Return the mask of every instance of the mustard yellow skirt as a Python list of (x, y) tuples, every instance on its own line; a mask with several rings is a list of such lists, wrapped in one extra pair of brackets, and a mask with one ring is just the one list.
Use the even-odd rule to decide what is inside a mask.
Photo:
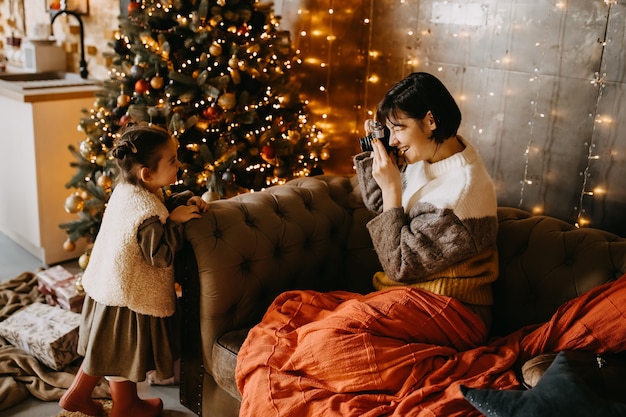
[(166, 379), (174, 376), (173, 363), (180, 355), (180, 315), (178, 306), (174, 315), (166, 318), (161, 318), (139, 314), (125, 307), (116, 307), (101, 305), (86, 295), (83, 307), (81, 324), (79, 330), (78, 354), (84, 356), (83, 369), (87, 374), (95, 376), (118, 376), (137, 382), (145, 381), (147, 372), (155, 370), (160, 378)]

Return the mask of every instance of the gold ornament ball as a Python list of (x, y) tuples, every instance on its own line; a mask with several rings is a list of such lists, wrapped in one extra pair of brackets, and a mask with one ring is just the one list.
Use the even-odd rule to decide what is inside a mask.
[(236, 85), (240, 84), (241, 80), (241, 77), (239, 71), (236, 69), (231, 68), (229, 71), (231, 76), (231, 78), (234, 84)]
[[(212, 18), (209, 21), (209, 25), (213, 27), (216, 27), (222, 20), (222, 16), (219, 14), (214, 14)], [(219, 12), (220, 11), (216, 12), (219, 13)]]
[(162, 88), (164, 84), (164, 80), (163, 77), (156, 75), (158, 76), (154, 76), (150, 81), (150, 84), (153, 89), (158, 90)]
[(92, 140), (91, 139), (87, 139), (82, 141), (79, 145), (79, 150), (81, 155), (86, 159), (91, 159), (95, 157), (95, 152), (96, 146)]
[(236, 99), (235, 94), (231, 93), (223, 93), (218, 99), (218, 105), (224, 109), (229, 110), (234, 108), (236, 104)]
[(125, 94), (121, 94), (117, 99), (117, 103), (119, 107), (124, 107), (128, 105), (131, 99), (129, 95)]
[(236, 55), (232, 55), (228, 62), (229, 67), (234, 69), (239, 67), (239, 60)]
[(247, 50), (248, 53), (251, 54), (260, 52), (261, 48), (260, 44), (256, 43), (249, 46)]
[(86, 200), (90, 198), (90, 195), (88, 191), (84, 189), (80, 189), (82, 190), (78, 191), (78, 195), (84, 200)]
[(63, 243), (63, 249), (68, 252), (71, 252), (75, 250), (76, 246), (75, 242), (74, 242), (69, 239)]
[(81, 269), (85, 270), (88, 264), (91, 256), (86, 253), (85, 253), (81, 255), (78, 260), (78, 264)]
[(222, 47), (221, 45), (217, 43), (213, 43), (209, 48), (209, 52), (211, 55), (216, 57), (221, 55), (222, 53)]
[(108, 189), (111, 188), (112, 184), (112, 179), (110, 176), (106, 175), (100, 175), (102, 176), (98, 177), (97, 182), (98, 186), (99, 186), (104, 189)]
[(65, 205), (65, 210), (69, 213), (76, 213), (80, 211), (84, 208), (84, 201), (80, 196), (76, 194), (72, 194), (66, 198)]
[(300, 132), (294, 130), (290, 130), (288, 133), (288, 138), (291, 143), (296, 144), (300, 141), (301, 137), (301, 136)]
[(106, 155), (104, 154), (99, 154), (98, 156), (97, 154), (95, 161), (98, 166), (104, 166), (106, 162)]
[(76, 278), (75, 284), (74, 284), (76, 289), (79, 294), (83, 294), (84, 292), (84, 288), (82, 282), (82, 274), (78, 274)]

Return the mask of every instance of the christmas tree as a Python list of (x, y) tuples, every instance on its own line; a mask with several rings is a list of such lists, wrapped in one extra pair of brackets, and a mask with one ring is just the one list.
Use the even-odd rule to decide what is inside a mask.
[(129, 3), (128, 16), (120, 17), (120, 30), (112, 41), (110, 78), (104, 81), (93, 108), (85, 111), (78, 128), (87, 136), (75, 147), (69, 147), (76, 159), (76, 173), (66, 186), (74, 190), (66, 199), (65, 210), (77, 214), (79, 219), (60, 225), (69, 234), (64, 248), (74, 250), (76, 240), (85, 237), (91, 242), (98, 231), (107, 199), (115, 183), (116, 169), (110, 151), (122, 128), (129, 123), (146, 122), (166, 127), (180, 143), (179, 158), (183, 164), (181, 178), (169, 191), (191, 190), (208, 201), (282, 183), (291, 178), (321, 173), (320, 163), (329, 157), (328, 145), (307, 115), (306, 102), (299, 97), (299, 83), (292, 68), (300, 63), (287, 31), (279, 30), (279, 18), (273, 14), (273, 5), (252, 0), (146, 0)]

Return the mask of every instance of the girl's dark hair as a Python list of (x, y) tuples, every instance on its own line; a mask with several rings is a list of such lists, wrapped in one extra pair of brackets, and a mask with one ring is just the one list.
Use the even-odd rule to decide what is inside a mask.
[(142, 185), (141, 179), (139, 174), (142, 167), (146, 167), (152, 170), (156, 170), (160, 159), (160, 151), (165, 144), (171, 139), (169, 132), (163, 128), (153, 125), (140, 124), (130, 125), (124, 129), (120, 136), (115, 142), (112, 154), (116, 159), (120, 172), (120, 178), (122, 181), (136, 185)]
[(422, 120), (430, 110), (436, 124), (436, 128), (432, 133), (432, 139), (437, 143), (442, 143), (449, 137), (456, 135), (461, 121), (461, 112), (453, 97), (440, 80), (431, 74), (422, 72), (414, 72), (393, 86), (379, 103), (376, 117), (384, 126), (390, 118), (396, 118), (399, 111), (411, 118), (418, 120)]

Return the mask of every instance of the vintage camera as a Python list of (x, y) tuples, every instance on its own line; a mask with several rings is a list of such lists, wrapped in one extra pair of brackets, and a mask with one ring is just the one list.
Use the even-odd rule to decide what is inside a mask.
[(364, 152), (373, 150), (372, 145), (372, 140), (375, 138), (380, 140), (383, 144), (388, 153), (392, 148), (389, 143), (390, 139), (390, 132), (388, 128), (384, 126), (378, 121), (370, 120), (370, 133), (366, 136), (359, 139), (360, 149)]

